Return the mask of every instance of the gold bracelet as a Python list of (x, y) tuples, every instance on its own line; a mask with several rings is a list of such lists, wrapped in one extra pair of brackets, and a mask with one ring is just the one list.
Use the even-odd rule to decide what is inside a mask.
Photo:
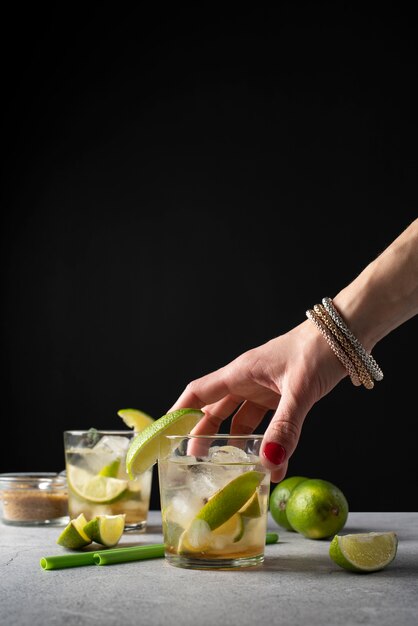
[(374, 386), (374, 380), (378, 381), (383, 378), (383, 373), (373, 358), (351, 332), (335, 308), (330, 298), (322, 298), (322, 304), (316, 304), (313, 308), (306, 311), (306, 315), (315, 325), (324, 337), (331, 348), (347, 370), (354, 385), (358, 386), (362, 384), (366, 388), (371, 390)]
[(383, 372), (372, 356), (364, 347), (348, 328), (335, 306), (331, 298), (327, 297), (322, 299), (322, 303), (325, 309), (334, 322), (349, 340), (351, 344), (358, 354), (369, 373), (375, 381), (381, 381), (384, 376)]
[(306, 311), (306, 315), (314, 324), (321, 333), (334, 353), (343, 365), (349, 374), (352, 382), (356, 386), (360, 386), (361, 384), (356, 370), (353, 364), (338, 342), (334, 338), (332, 334), (319, 318), (315, 314), (314, 310), (310, 309)]
[(353, 363), (356, 369), (360, 382), (368, 389), (373, 389), (374, 385), (374, 382), (362, 361), (348, 339), (344, 335), (339, 329), (330, 317), (323, 305), (317, 303), (314, 307), (314, 311), (316, 314), (324, 323), (337, 339), (344, 351), (349, 357)]

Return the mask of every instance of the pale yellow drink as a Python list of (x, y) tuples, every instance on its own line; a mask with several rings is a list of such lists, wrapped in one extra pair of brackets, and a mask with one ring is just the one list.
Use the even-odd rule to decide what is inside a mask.
[(132, 439), (135, 435), (134, 431), (99, 431), (91, 429), (87, 431), (65, 431), (64, 437), (68, 494), (68, 508), (70, 519), (76, 518), (82, 512), (88, 521), (98, 515), (107, 515), (126, 514), (125, 527), (140, 530), (146, 530), (149, 507), (152, 477), (152, 468), (130, 479), (125, 469), (126, 453)]
[(258, 453), (262, 435), (238, 438), (217, 435), (212, 437), (169, 437), (172, 449), (171, 453), (158, 461), (163, 532), (167, 559), (173, 565), (192, 568), (230, 568), (254, 566), (263, 562), (266, 531), (270, 480), (269, 472), (261, 465)]

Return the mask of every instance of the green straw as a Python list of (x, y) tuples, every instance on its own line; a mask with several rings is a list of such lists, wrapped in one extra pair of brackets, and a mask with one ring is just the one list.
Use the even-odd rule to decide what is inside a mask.
[(99, 564), (98, 565), (127, 562), (160, 557), (164, 557), (164, 544), (149, 544), (151, 545), (138, 546), (104, 550), (93, 552), (89, 552), (43, 557), (40, 560), (41, 567), (46, 570)]
[[(41, 557), (40, 562), (41, 567), (45, 570), (59, 569), (97, 564), (98, 565), (106, 565), (156, 558), (164, 557), (164, 544), (152, 544), (148, 545), (109, 549), (93, 552), (94, 551), (54, 556)], [(278, 534), (273, 532), (266, 533), (266, 544), (276, 543), (279, 538)]]
[(42, 557), (40, 560), (41, 567), (45, 570), (67, 568), (80, 566), (93, 565), (95, 564), (94, 557), (95, 552), (86, 552), (84, 553), (78, 553), (55, 556)]
[(112, 564), (147, 559), (163, 557), (164, 555), (164, 544), (150, 544), (152, 545), (139, 546), (127, 548), (111, 549), (94, 553), (94, 562), (98, 565), (108, 565)]

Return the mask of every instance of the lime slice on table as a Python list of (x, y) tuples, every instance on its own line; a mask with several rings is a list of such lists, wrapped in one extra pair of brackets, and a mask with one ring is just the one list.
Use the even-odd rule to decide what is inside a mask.
[(396, 555), (398, 542), (396, 533), (392, 531), (385, 532), (373, 532), (341, 535), (335, 535), (330, 545), (329, 552), (331, 559), (341, 567), (348, 570), (359, 572), (374, 572), (382, 569), (392, 562)]
[(132, 408), (125, 408), (127, 409), (122, 409), (117, 412), (118, 416), (121, 417), (124, 422), (129, 428), (133, 428), (135, 432), (140, 432), (155, 421), (151, 416), (144, 412), (140, 410)]
[(84, 532), (89, 536), (91, 540), (107, 547), (115, 546), (119, 541), (124, 531), (125, 521), (126, 514), (119, 514), (115, 515), (97, 515), (84, 526)]
[(80, 514), (78, 517), (70, 521), (60, 534), (57, 540), (57, 544), (70, 549), (78, 549), (87, 545), (93, 541), (91, 539), (84, 530), (87, 521), (84, 515)]
[(184, 408), (167, 414), (159, 418), (149, 425), (132, 440), (128, 449), (126, 457), (126, 470), (131, 478), (146, 471), (156, 463), (159, 453), (163, 456), (170, 451), (170, 445), (168, 441), (163, 441), (163, 436), (168, 435), (187, 435), (203, 416), (203, 412), (197, 409), (189, 408)]
[(118, 500), (124, 495), (128, 488), (128, 481), (101, 475), (100, 474), (93, 476), (81, 468), (72, 468), (67, 475), (68, 486), (78, 497), (98, 504), (109, 504)]
[[(199, 551), (208, 548), (211, 542), (211, 533), (225, 524), (238, 513), (241, 508), (250, 500), (264, 477), (263, 473), (254, 470), (241, 474), (232, 480), (212, 496), (195, 517), (180, 537), (179, 546), (179, 552), (188, 551)], [(242, 538), (242, 527), (232, 540), (237, 541)]]

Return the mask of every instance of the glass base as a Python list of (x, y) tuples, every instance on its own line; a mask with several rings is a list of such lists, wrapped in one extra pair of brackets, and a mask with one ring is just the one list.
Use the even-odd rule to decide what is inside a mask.
[(147, 528), (147, 521), (142, 521), (134, 523), (129, 523), (125, 524), (124, 532), (145, 532)]
[(190, 556), (180, 555), (166, 554), (166, 559), (169, 564), (176, 567), (192, 569), (219, 570), (248, 568), (260, 566), (264, 561), (264, 554), (257, 555), (250, 557), (227, 559), (194, 558)]
[(4, 518), (1, 520), (3, 524), (13, 526), (64, 526), (68, 524), (70, 520), (68, 516), (63, 517), (50, 519), (38, 520), (15, 520)]

